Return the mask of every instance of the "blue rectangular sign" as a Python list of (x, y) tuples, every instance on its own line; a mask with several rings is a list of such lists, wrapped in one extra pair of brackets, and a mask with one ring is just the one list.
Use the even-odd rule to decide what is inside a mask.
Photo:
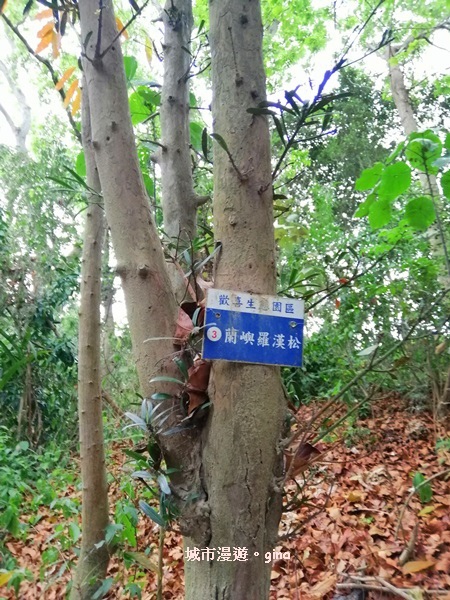
[(205, 320), (205, 330), (202, 355), (204, 359), (223, 360), (250, 363), (298, 367), (302, 365), (302, 357), (304, 314), (304, 301), (294, 299), (244, 293), (215, 289), (209, 289), (207, 297)]

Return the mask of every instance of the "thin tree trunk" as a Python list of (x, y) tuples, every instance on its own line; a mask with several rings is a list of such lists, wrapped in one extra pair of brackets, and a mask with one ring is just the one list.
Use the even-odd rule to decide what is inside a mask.
[(79, 321), (78, 386), (81, 473), (83, 485), (82, 506), (82, 540), (81, 551), (71, 593), (70, 600), (90, 600), (105, 576), (109, 560), (109, 551), (105, 539), (105, 530), (109, 522), (108, 509), (108, 490), (106, 474), (103, 432), (101, 378), (100, 338), (101, 328), (100, 320), (102, 248), (105, 231), (105, 218), (100, 196), (101, 189), (91, 142), (88, 96), (86, 89), (83, 94), (82, 135), (86, 161), (87, 184), (95, 193), (88, 193), (88, 206), (86, 214), (81, 271), (81, 283)]
[[(439, 188), (435, 175), (423, 172), (420, 177), (424, 191), (432, 198), (436, 209), (438, 222), (429, 227), (429, 240), (431, 253), (437, 262), (439, 268), (438, 283), (445, 289), (450, 287), (450, 276), (445, 248), (448, 241), (448, 237), (440, 224), (441, 206)], [(409, 94), (406, 87), (404, 75), (399, 64), (392, 60), (396, 53), (395, 49), (390, 45), (386, 47), (385, 56), (389, 70), (391, 89), (395, 105), (399, 114), (404, 131), (407, 136), (418, 131), (418, 126)], [(444, 390), (437, 407), (437, 412), (440, 417), (448, 416), (450, 409), (449, 394)], [(445, 379), (446, 383), (450, 381), (450, 366)]]
[(167, 0), (162, 16), (164, 25), (164, 75), (162, 91), (160, 115), (161, 127), (161, 142), (163, 147), (157, 155), (161, 170), (161, 182), (164, 230), (169, 237), (182, 239), (187, 246), (196, 234), (196, 205), (193, 184), (190, 147), (189, 110), (189, 76), (191, 55), (189, 53), (193, 21), (191, 0)]
[[(191, 600), (262, 600), (269, 597), (270, 564), (265, 562), (265, 553), (273, 550), (281, 512), (281, 498), (273, 490), (273, 480), (280, 464), (277, 449), (285, 410), (279, 368), (218, 361), (213, 364), (209, 393), (214, 406), (204, 440), (203, 467), (211, 514), (211, 536), (208, 547), (216, 550), (215, 560), (186, 561), (186, 599)], [(272, 203), (272, 188), (269, 129), (266, 117), (249, 115), (247, 108), (255, 106), (266, 98), (265, 79), (262, 57), (262, 27), (259, 1), (213, 0), (210, 4), (210, 35), (212, 58), (214, 131), (223, 138), (236, 166), (235, 170), (224, 148), (214, 145), (214, 211), (216, 239), (223, 243), (217, 267), (215, 284), (218, 288), (258, 293), (275, 293), (276, 279)], [(243, 548), (247, 554), (246, 560), (217, 561), (217, 550)]]
[[(20, 113), (20, 122), (17, 126), (5, 106), (0, 103), (0, 112), (2, 112), (15, 137), (17, 149), (27, 154), (26, 141), (31, 125), (31, 109), (27, 102), (25, 94), (12, 76), (9, 67), (0, 59), (0, 70), (3, 74), (7, 82), (11, 92), (16, 101), (16, 105), (19, 109)], [(10, 42), (9, 38), (5, 34), (5, 38)]]
[(114, 274), (109, 266), (110, 244), (110, 238), (108, 228), (106, 228), (103, 247), (102, 286), (102, 303), (104, 316), (103, 316), (102, 339), (101, 348), (102, 346), (102, 379), (111, 372), (112, 366), (112, 353), (111, 340), (115, 334), (115, 326), (113, 312), (113, 306), (115, 293), (114, 282)]
[[(207, 201), (208, 197), (198, 196), (194, 193), (190, 141), (189, 81), (191, 57), (190, 51), (193, 22), (192, 9), (192, 0), (167, 0), (162, 16), (164, 27), (164, 71), (160, 115), (162, 145), (155, 157), (161, 169), (161, 184), (164, 231), (181, 250), (190, 247), (197, 233), (197, 207)], [(176, 265), (169, 264), (169, 274), (174, 292), (179, 303), (190, 299), (187, 293), (185, 280)]]

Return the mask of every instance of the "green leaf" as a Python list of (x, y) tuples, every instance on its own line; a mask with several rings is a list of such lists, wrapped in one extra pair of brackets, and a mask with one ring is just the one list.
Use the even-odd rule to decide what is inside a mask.
[(409, 136), (409, 142), (406, 147), (405, 154), (408, 160), (413, 167), (423, 172), (427, 172), (431, 174), (437, 174), (439, 168), (432, 164), (440, 157), (442, 149), (442, 143), (439, 137), (430, 130), (420, 133), (414, 133)]
[(69, 525), (69, 531), (70, 537), (73, 543), (75, 544), (78, 540), (80, 538), (81, 532), (80, 528), (75, 522), (71, 522)]
[(139, 506), (146, 516), (147, 516), (157, 524), (161, 527), (165, 528), (165, 523), (160, 514), (154, 509), (150, 506), (145, 502), (145, 501), (141, 500), (139, 502)]
[(188, 374), (188, 369), (185, 363), (182, 359), (176, 357), (176, 358), (173, 359), (178, 368), (183, 376), (184, 380), (187, 381), (189, 375)]
[(127, 81), (127, 84), (130, 84), (134, 77), (135, 76), (138, 64), (136, 59), (132, 56), (124, 56), (123, 58), (125, 73)]
[(228, 153), (229, 153), (228, 147), (223, 137), (219, 134), (215, 133), (211, 133), (211, 137), (216, 140), (219, 145)]
[(106, 578), (108, 579), (104, 579), (101, 585), (97, 590), (92, 596), (92, 600), (98, 600), (102, 598), (111, 588), (114, 582), (114, 578)]
[(86, 167), (85, 156), (84, 151), (81, 151), (77, 156), (75, 164), (75, 169), (78, 175), (82, 178), (86, 177)]
[(450, 133), (447, 133), (446, 136), (444, 144), (444, 147), (445, 149), (450, 151)]
[(159, 474), (157, 478), (158, 483), (161, 490), (164, 494), (169, 495), (171, 494), (171, 490), (169, 486), (168, 479), (163, 474)]
[(413, 485), (419, 496), (420, 501), (425, 504), (429, 503), (433, 496), (433, 492), (430, 483), (426, 482), (426, 478), (420, 472), (416, 472), (413, 477)]
[(279, 137), (284, 146), (286, 144), (285, 139), (285, 132), (284, 127), (282, 123), (278, 117), (274, 116), (273, 118)]
[(377, 200), (377, 196), (373, 193), (368, 196), (366, 200), (360, 204), (354, 215), (354, 217), (359, 218), (368, 216), (370, 208), (375, 201)]
[(148, 464), (146, 458), (141, 454), (132, 450), (124, 448), (123, 451), (126, 455), (140, 463), (147, 465)]
[(428, 228), (435, 219), (436, 215), (432, 199), (426, 196), (420, 196), (422, 197), (415, 198), (409, 201), (405, 209), (405, 216), (409, 225), (415, 229), (423, 231)]
[(358, 191), (365, 191), (373, 188), (378, 182), (380, 178), (384, 168), (383, 163), (377, 162), (370, 168), (363, 170), (360, 176), (355, 183), (355, 189)]
[(397, 162), (386, 167), (382, 173), (380, 185), (377, 191), (379, 195), (380, 199), (384, 198), (388, 200), (393, 200), (409, 189), (411, 182), (411, 169), (405, 162)]
[(150, 198), (154, 198), (154, 182), (147, 173), (143, 173), (143, 178), (147, 193), (149, 197)]
[(130, 95), (129, 102), (131, 118), (133, 125), (136, 125), (144, 121), (152, 114), (152, 110), (143, 97), (143, 95), (138, 92), (134, 92)]
[(142, 552), (124, 552), (124, 558), (128, 558), (132, 560), (144, 568), (148, 570), (155, 571), (153, 572), (158, 573), (158, 565), (152, 562), (148, 556)]
[(142, 430), (147, 431), (147, 425), (145, 421), (135, 414), (130, 412), (125, 412), (124, 415), (128, 417), (131, 421), (132, 420), (135, 425), (139, 426)]
[(167, 400), (172, 398), (174, 397), (170, 394), (165, 393), (161, 392), (157, 392), (157, 393), (152, 394), (151, 399), (158, 401), (162, 401)]
[(389, 201), (385, 199), (380, 200), (372, 204), (369, 211), (369, 224), (373, 229), (377, 229), (382, 227), (389, 223), (392, 215), (391, 210), (391, 205)]
[(208, 160), (208, 135), (207, 128), (205, 127), (202, 132), (202, 150), (205, 160)]
[(152, 108), (160, 106), (161, 102), (161, 93), (150, 88), (144, 85), (142, 85), (137, 88), (137, 92), (147, 104), (147, 105), (151, 105)]
[(195, 122), (190, 122), (190, 137), (191, 143), (195, 150), (199, 152), (202, 151), (202, 142), (204, 126), (202, 124)]
[(445, 197), (450, 200), (450, 170), (449, 170), (442, 175), (441, 180), (441, 184), (443, 191)]
[(173, 377), (167, 376), (154, 376), (150, 381), (150, 383), (159, 382), (178, 383), (176, 384), (184, 385), (184, 382), (180, 380)]

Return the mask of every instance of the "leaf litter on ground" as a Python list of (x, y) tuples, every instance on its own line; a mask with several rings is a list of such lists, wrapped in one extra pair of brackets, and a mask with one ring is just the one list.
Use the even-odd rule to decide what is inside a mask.
[[(414, 473), (421, 473), (426, 479), (450, 468), (450, 450), (447, 443), (436, 449), (436, 439), (449, 440), (450, 431), (438, 431), (429, 413), (412, 414), (406, 401), (393, 395), (373, 403), (371, 416), (352, 425), (352, 435), (347, 435), (347, 443), (338, 444), (325, 438), (320, 445), (324, 458), (288, 484), (285, 511), (280, 528), (280, 543), (275, 550), (284, 553), (289, 552), (290, 558), (277, 559), (272, 563), (270, 600), (289, 600), (343, 599), (354, 590), (339, 588), (342, 582), (367, 581), (376, 589), (384, 581), (398, 589), (410, 590), (410, 600), (431, 598), (450, 599), (450, 476), (437, 477), (431, 481), (432, 497), (424, 504), (417, 493), (412, 495), (405, 509), (405, 503), (412, 490)], [(34, 580), (21, 582), (19, 596), (21, 600), (63, 600), (76, 560), (73, 549), (58, 542), (54, 532), (59, 524), (68, 529), (70, 519), (66, 519), (59, 513), (43, 506), (36, 515), (25, 515), (22, 520), (33, 520), (34, 524), (26, 539), (7, 538), (6, 546), (22, 568), (29, 569)], [(115, 581), (105, 599), (127, 598), (126, 584), (133, 581), (142, 586), (142, 600), (156, 598), (157, 576), (153, 571), (133, 566), (126, 568), (123, 561), (113, 556), (107, 574)], [(167, 531), (164, 552), (164, 599), (180, 600), (185, 597), (182, 538), (174, 531)], [(130, 554), (145, 551), (156, 561), (158, 549), (158, 527), (142, 515), (137, 526), (137, 546), (128, 548)], [(109, 468), (113, 476), (110, 491), (111, 515), (116, 502), (122, 498), (119, 482), (124, 476), (124, 443), (115, 442), (110, 453)], [(52, 563), (43, 566), (42, 555), (52, 547), (57, 547), (58, 556)], [(80, 499), (80, 492), (73, 485), (58, 494), (71, 500)], [(314, 403), (299, 410), (303, 420), (319, 409)], [(390, 597), (376, 590), (367, 591), (366, 600)], [(0, 597), (6, 600), (15, 598), (13, 590), (2, 587)], [(400, 558), (413, 537), (413, 545), (403, 565)], [(333, 434), (344, 434), (345, 428)]]

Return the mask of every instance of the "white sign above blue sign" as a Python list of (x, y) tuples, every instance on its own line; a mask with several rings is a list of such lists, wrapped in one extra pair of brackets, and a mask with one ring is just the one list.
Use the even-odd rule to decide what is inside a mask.
[(215, 289), (209, 289), (207, 296), (205, 323), (205, 330), (202, 355), (204, 359), (223, 360), (250, 363), (300, 367), (302, 364), (303, 330), (304, 322), (304, 301), (286, 298)]

